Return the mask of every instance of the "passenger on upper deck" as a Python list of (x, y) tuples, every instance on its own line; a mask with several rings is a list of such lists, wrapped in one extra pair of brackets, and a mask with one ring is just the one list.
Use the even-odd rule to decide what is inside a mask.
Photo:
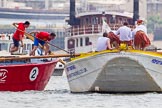
[(102, 51), (103, 50), (112, 49), (112, 48), (110, 44), (110, 39), (108, 37), (106, 31), (104, 34), (103, 32), (103, 37), (99, 37), (97, 41), (97, 44), (96, 51)]
[(132, 34), (134, 35), (134, 43), (135, 49), (138, 49), (143, 50), (148, 46), (151, 44), (151, 43), (148, 37), (147, 36), (147, 29), (143, 24), (143, 20), (138, 20), (137, 23), (137, 27), (133, 30)]
[(34, 38), (34, 47), (32, 51), (31, 50), (30, 55), (33, 55), (34, 57), (34, 54), (40, 43), (42, 46), (43, 47), (45, 47), (44, 51), (45, 49), (45, 54), (46, 56), (49, 52), (49, 47), (48, 42), (54, 39), (55, 39), (56, 35), (55, 33), (50, 33), (42, 31), (40, 32), (31, 32), (30, 34), (34, 33), (36, 36)]
[(13, 24), (17, 29), (13, 35), (13, 39), (12, 37), (13, 41), (13, 45), (10, 49), (11, 54), (16, 51), (18, 50), (19, 44), (19, 40), (21, 43), (21, 47), (23, 47), (24, 43), (23, 45), (23, 40), (25, 29), (29, 27), (30, 23), (29, 21), (25, 21), (24, 23), (20, 22), (21, 23), (13, 23)]
[(128, 26), (128, 23), (126, 22), (125, 21), (122, 27), (121, 27), (116, 31), (116, 35), (119, 35), (120, 44), (123, 43), (127, 44), (128, 46), (132, 46), (132, 34), (131, 30)]

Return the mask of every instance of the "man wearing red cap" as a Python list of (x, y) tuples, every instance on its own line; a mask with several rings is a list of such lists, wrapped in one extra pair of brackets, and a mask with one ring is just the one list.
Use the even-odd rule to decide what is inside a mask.
[(143, 20), (138, 20), (137, 23), (137, 27), (136, 27), (134, 31), (133, 29), (134, 39), (134, 43), (135, 49), (138, 49), (143, 50), (148, 46), (151, 44), (151, 43), (148, 37), (147, 36), (147, 30), (145, 26), (143, 24)]

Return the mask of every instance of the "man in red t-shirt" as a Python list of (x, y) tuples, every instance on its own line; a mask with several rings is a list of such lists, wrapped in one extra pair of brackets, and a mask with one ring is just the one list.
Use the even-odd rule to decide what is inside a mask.
[(49, 51), (49, 47), (48, 42), (54, 39), (55, 39), (56, 36), (55, 33), (50, 33), (42, 31), (40, 32), (32, 32), (29, 34), (33, 34), (34, 33), (35, 34), (34, 41), (34, 47), (32, 51), (31, 50), (30, 55), (33, 55), (34, 57), (34, 54), (39, 45), (39, 44), (43, 46), (44, 47), (45, 45), (45, 50), (44, 48), (45, 52), (45, 55), (47, 55)]
[(13, 39), (12, 37), (13, 41), (13, 45), (14, 44), (11, 48), (10, 50), (11, 54), (16, 51), (18, 50), (19, 44), (19, 40), (21, 43), (21, 47), (23, 47), (23, 40), (22, 42), (24, 35), (25, 29), (29, 27), (30, 23), (31, 22), (27, 21), (23, 23), (13, 23), (13, 27), (14, 25), (17, 29), (13, 35)]

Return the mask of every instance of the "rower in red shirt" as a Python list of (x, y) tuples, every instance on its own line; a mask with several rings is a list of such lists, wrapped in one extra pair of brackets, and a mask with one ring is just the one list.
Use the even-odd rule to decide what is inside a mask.
[(54, 39), (55, 39), (56, 36), (55, 33), (50, 33), (42, 31), (40, 32), (32, 32), (29, 34), (33, 34), (34, 33), (35, 34), (34, 41), (34, 47), (32, 51), (31, 50), (30, 55), (33, 55), (34, 57), (34, 54), (40, 43), (43, 47), (45, 47), (44, 51), (45, 49), (45, 55), (47, 55), (49, 51), (49, 47), (48, 42)]
[(12, 37), (13, 41), (13, 45), (10, 50), (11, 54), (16, 51), (18, 50), (19, 44), (19, 40), (21, 43), (21, 47), (23, 47), (23, 40), (25, 29), (29, 27), (30, 23), (29, 21), (25, 21), (24, 23), (19, 22), (21, 23), (13, 23), (13, 27), (14, 26), (17, 28), (14, 34), (13, 35), (13, 39)]

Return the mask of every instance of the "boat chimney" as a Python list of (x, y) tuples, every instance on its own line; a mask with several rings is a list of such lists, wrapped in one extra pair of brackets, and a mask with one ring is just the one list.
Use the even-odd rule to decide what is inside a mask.
[(139, 0), (134, 0), (134, 3), (133, 6), (134, 4), (133, 8), (134, 6), (133, 11), (133, 22), (135, 26), (135, 20), (136, 22), (139, 18)]
[(75, 25), (76, 18), (75, 15), (75, 0), (70, 0), (70, 19), (68, 23), (71, 25)]

